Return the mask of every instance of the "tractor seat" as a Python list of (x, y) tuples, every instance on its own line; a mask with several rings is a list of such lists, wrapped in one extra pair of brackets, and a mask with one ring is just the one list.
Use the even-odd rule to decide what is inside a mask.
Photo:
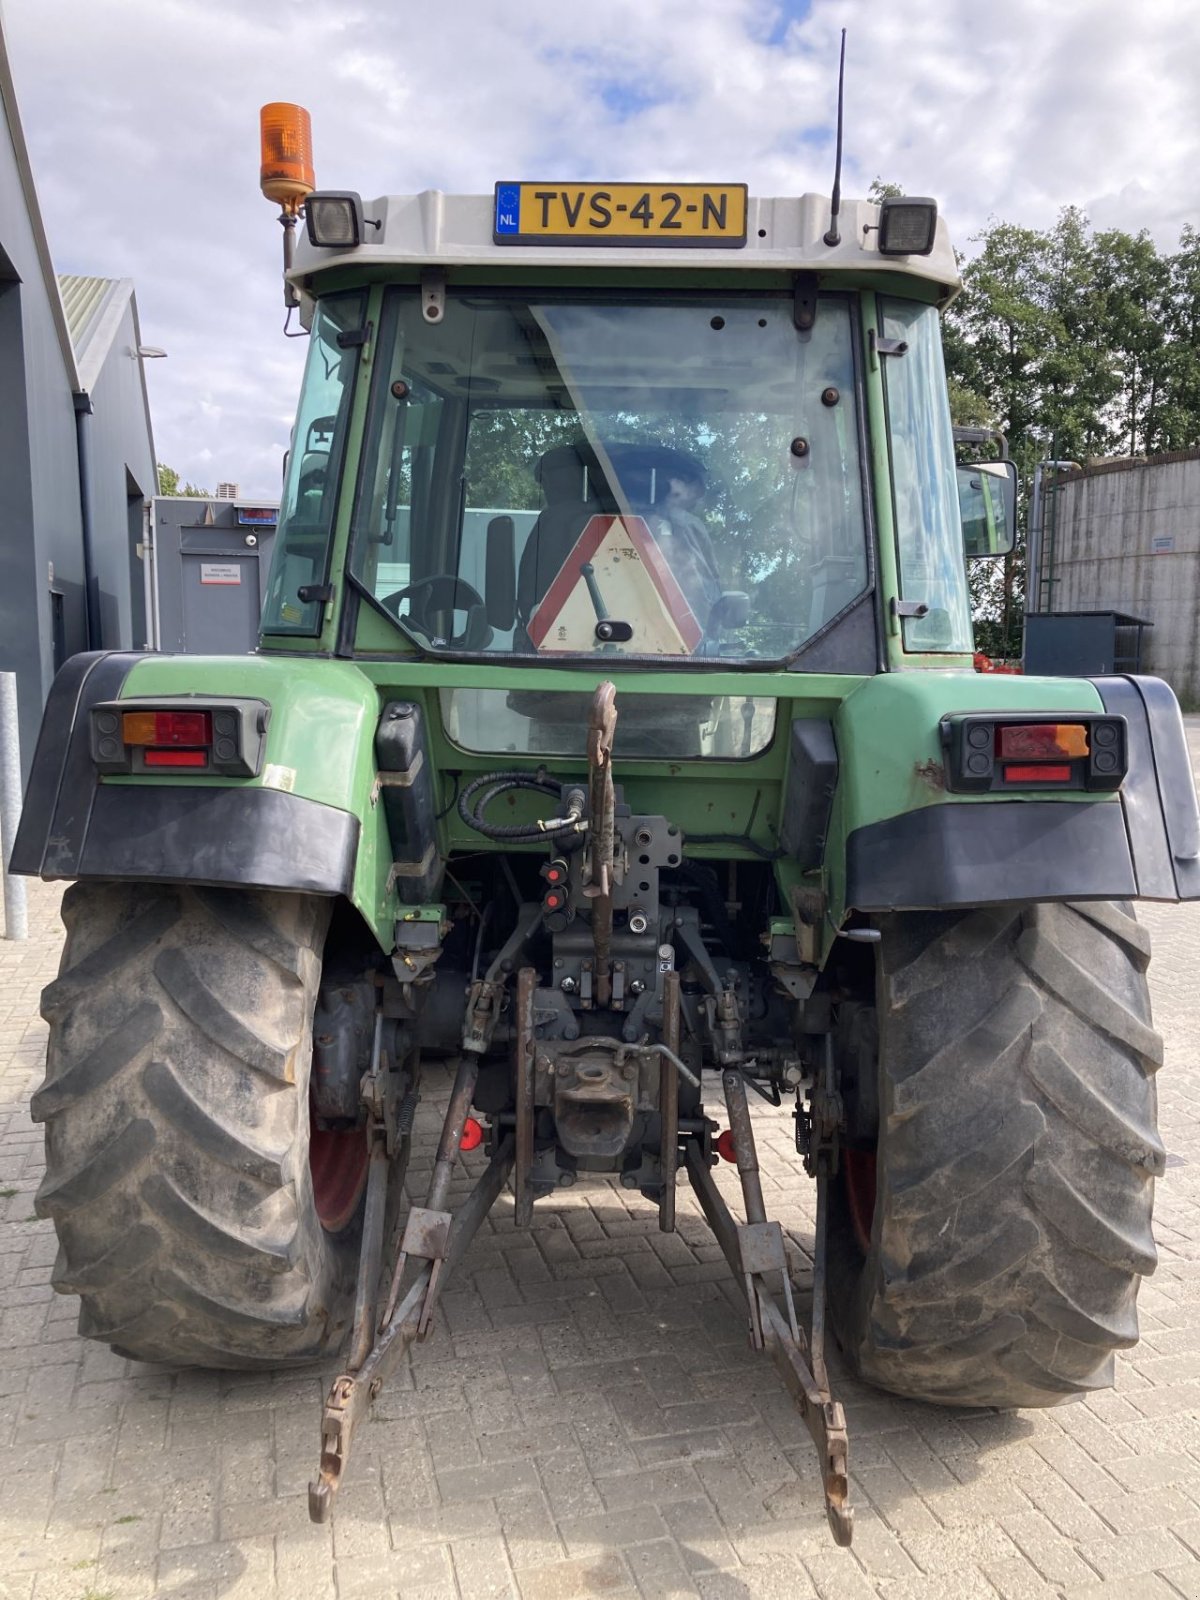
[(615, 514), (618, 508), (609, 491), (600, 462), (589, 444), (583, 442), (558, 446), (546, 452), (538, 462), (534, 473), (546, 502), (526, 541), (518, 573), (517, 594), (518, 616), (526, 624), (563, 565), (593, 515)]

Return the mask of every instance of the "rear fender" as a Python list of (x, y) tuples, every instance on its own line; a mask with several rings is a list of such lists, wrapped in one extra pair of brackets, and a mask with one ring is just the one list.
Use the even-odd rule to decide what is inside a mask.
[[(1168, 685), (1154, 678), (1024, 678), (917, 672), (877, 676), (845, 699), (835, 723), (840, 775), (824, 862), (833, 924), (850, 911), (881, 912), (1056, 900), (1151, 899), (1170, 901), (1200, 898), (1200, 827), (1190, 759), (1178, 704)], [(1130, 770), (1118, 794), (972, 795), (948, 793), (938, 729), (942, 715), (960, 713), (1110, 712), (1126, 717)]]
[[(358, 908), (384, 949), (391, 950), (397, 907), (384, 811), (372, 801), (376, 777), (373, 743), (381, 709), (377, 689), (350, 663), (300, 657), (195, 657), (91, 652), (68, 660), (54, 681), (45, 710), (11, 870), (48, 879), (94, 878), (205, 883), (345, 896)], [(194, 696), (201, 701), (206, 694), (262, 699), (271, 709), (259, 774), (245, 779), (183, 775), (100, 776), (92, 759), (89, 734), (91, 706), (112, 699)]]

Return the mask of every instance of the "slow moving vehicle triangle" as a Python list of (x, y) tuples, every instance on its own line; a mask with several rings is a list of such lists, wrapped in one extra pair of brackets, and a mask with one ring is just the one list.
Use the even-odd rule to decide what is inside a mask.
[(547, 652), (575, 652), (594, 648), (597, 622), (608, 618), (632, 621), (635, 632), (623, 648), (630, 653), (691, 654), (700, 643), (704, 633), (644, 518), (635, 516), (593, 515), (530, 620), (528, 634), (536, 649)]

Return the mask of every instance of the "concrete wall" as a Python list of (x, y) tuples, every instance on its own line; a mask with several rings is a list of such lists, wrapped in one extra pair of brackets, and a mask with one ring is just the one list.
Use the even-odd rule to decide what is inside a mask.
[[(0, 378), (0, 485), (0, 670), (17, 670), (23, 759), (28, 771), (45, 696), (54, 673), (53, 589), (60, 595), (63, 638), (67, 655), (85, 647), (85, 633), (80, 506), (72, 359), (62, 347), (66, 329), (56, 318), (53, 279), (47, 284), (47, 258), (30, 210), (9, 122), (17, 120), (11, 104), (0, 104)], [(0, 76), (0, 101), (6, 91)]]
[(1057, 491), (1053, 588), (1047, 609), (1055, 612), (1104, 609), (1122, 611), (1149, 619), (1154, 625), (1145, 635), (1142, 670), (1163, 677), (1187, 706), (1200, 706), (1200, 450), (1128, 463), (1106, 463), (1065, 479)]

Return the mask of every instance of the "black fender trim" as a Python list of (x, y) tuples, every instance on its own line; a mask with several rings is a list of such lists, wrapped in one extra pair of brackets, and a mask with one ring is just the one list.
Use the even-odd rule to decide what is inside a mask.
[(76, 871), (60, 875), (270, 888), (349, 896), (352, 891), (360, 825), (355, 815), (284, 791), (265, 788), (121, 784), (100, 785)]
[(98, 702), (116, 698), (131, 668), (146, 656), (140, 652), (84, 652), (71, 657), (56, 674), (47, 699), (10, 864), (11, 872), (30, 876), (73, 877), (100, 781), (90, 753), (88, 710)]
[(866, 912), (1052, 900), (1129, 899), (1139, 895), (1122, 806), (1114, 801), (1057, 802), (1032, 800), (936, 804), (854, 830), (847, 842), (846, 907)]
[(91, 652), (74, 655), (54, 678), (44, 715), (9, 870), (46, 879), (109, 878), (271, 888), (348, 896), (352, 891), (360, 828), (355, 815), (285, 791), (253, 787), (102, 781), (91, 757), (88, 714), (92, 705), (117, 698), (131, 667), (146, 657), (140, 652)]
[(1140, 897), (1165, 901), (1200, 899), (1200, 823), (1191, 760), (1181, 713), (1175, 694), (1165, 682), (1155, 677), (1129, 675), (1092, 678), (1107, 711), (1125, 716), (1128, 732), (1128, 772), (1120, 791), (1131, 846)]

